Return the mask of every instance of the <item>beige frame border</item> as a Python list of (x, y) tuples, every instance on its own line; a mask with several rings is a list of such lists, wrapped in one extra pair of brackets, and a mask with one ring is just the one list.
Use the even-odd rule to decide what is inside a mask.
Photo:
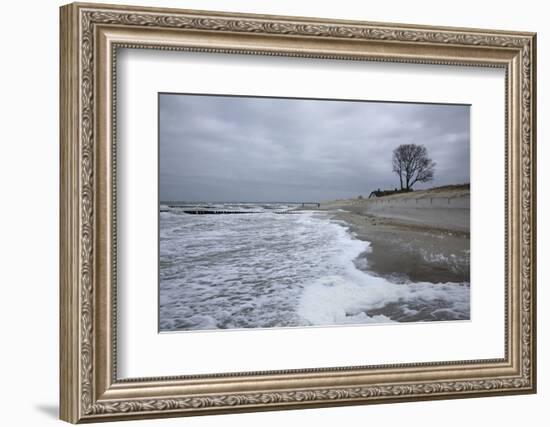
[[(536, 207), (535, 164), (535, 66), (536, 34), (530, 33), (359, 22), (91, 4), (73, 4), (61, 7), (60, 136), (61, 140), (60, 265), (60, 418), (71, 423), (143, 418), (451, 398), (536, 392), (535, 288)], [(116, 51), (118, 47), (144, 48), (267, 55), (500, 67), (506, 70), (506, 199), (506, 338), (504, 359), (266, 372), (166, 378), (147, 378), (123, 381), (116, 378), (116, 160), (115, 155)]]

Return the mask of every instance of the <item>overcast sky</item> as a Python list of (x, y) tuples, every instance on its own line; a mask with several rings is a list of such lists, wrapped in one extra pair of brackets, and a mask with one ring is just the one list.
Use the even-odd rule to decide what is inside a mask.
[(430, 157), (437, 163), (432, 183), (414, 185), (416, 189), (469, 182), (470, 176), (470, 106), (339, 101), (160, 94), (160, 201), (241, 201), (245, 202), (290, 201), (316, 201), (364, 196), (376, 189), (392, 189), (399, 186), (399, 179), (392, 171), (391, 160), (393, 148), (406, 143), (425, 144)]

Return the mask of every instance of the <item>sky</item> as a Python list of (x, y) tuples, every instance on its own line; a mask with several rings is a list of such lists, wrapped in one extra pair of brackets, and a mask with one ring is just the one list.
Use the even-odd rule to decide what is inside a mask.
[(368, 197), (371, 191), (378, 189), (392, 189), (399, 186), (399, 178), (392, 170), (392, 150), (401, 144), (424, 144), (430, 158), (436, 163), (434, 181), (427, 183), (417, 183), (413, 188), (418, 189), (444, 185), (468, 183), (470, 179), (470, 107), (465, 105), (430, 104), (327, 100), (172, 94), (159, 94), (160, 201), (247, 202), (293, 202), (334, 200), (340, 198)]

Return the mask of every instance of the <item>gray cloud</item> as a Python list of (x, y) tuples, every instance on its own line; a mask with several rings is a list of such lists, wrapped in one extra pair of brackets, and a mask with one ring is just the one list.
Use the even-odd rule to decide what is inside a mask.
[(160, 94), (160, 199), (166, 201), (314, 201), (367, 195), (376, 188), (387, 189), (397, 187), (399, 180), (391, 171), (391, 151), (401, 143), (425, 144), (430, 156), (437, 164), (434, 182), (414, 186), (418, 188), (469, 182), (470, 172), (470, 107), (461, 105), (448, 105), (337, 101)]

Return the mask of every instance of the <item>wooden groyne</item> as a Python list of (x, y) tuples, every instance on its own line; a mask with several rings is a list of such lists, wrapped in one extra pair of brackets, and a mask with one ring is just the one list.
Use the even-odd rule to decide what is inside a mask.
[[(197, 215), (220, 215), (243, 214), (265, 214), (269, 213), (278, 214), (296, 214), (303, 213), (303, 211), (295, 211), (291, 210), (285, 211), (272, 211), (268, 210), (262, 211), (241, 211), (219, 210), (182, 210), (178, 212), (181, 212), (188, 214)], [(163, 212), (169, 212), (167, 211), (160, 211)]]
[(225, 214), (223, 215), (234, 214), (254, 214), (263, 213), (263, 211), (243, 211), (221, 210), (207, 210), (201, 209), (187, 210), (188, 209), (185, 210), (179, 211), (187, 214), (200, 215), (218, 215)]
[[(171, 212), (170, 208), (171, 209), (175, 209), (175, 212), (183, 213), (193, 215), (227, 215), (250, 214), (264, 214), (268, 213), (279, 214), (297, 214), (305, 212), (303, 209), (298, 209), (294, 208), (285, 210), (273, 210), (269, 209), (263, 210), (232, 210), (218, 209), (196, 208), (198, 209), (181, 208), (181, 206), (173, 205), (169, 205), (169, 209), (160, 209), (160, 212)], [(318, 207), (321, 205), (318, 203), (304, 203), (306, 204), (301, 204), (303, 208), (308, 205), (313, 205)]]
[(263, 214), (267, 213), (282, 214), (295, 214), (302, 213), (304, 208), (309, 206), (319, 208), (321, 203), (315, 202), (302, 202), (300, 203), (292, 203), (295, 205), (301, 206), (301, 208), (298, 207), (288, 208), (284, 210), (267, 209), (263, 210), (246, 210), (220, 209), (210, 208), (206, 206), (199, 206), (195, 208), (190, 206), (174, 205), (166, 205), (170, 209), (161, 208), (159, 212), (170, 212), (172, 208), (176, 212), (194, 215), (227, 215), (250, 214)]

